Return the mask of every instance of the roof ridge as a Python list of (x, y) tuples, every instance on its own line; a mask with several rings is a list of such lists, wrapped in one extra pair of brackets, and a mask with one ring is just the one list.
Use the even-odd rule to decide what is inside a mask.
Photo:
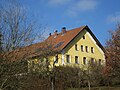
[[(85, 26), (82, 26), (75, 28), (68, 30), (65, 31), (67, 32), (78, 29), (86, 27), (88, 25), (83, 25)], [(63, 33), (61, 32), (59, 33), (56, 34), (59, 35)], [(53, 33), (51, 36), (55, 36)]]
[(86, 27), (86, 24), (85, 26), (81, 26), (76, 28), (74, 28), (68, 31), (71, 31), (77, 29)]

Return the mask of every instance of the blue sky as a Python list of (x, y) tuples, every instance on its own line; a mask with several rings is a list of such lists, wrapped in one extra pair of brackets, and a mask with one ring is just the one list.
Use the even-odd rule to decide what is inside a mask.
[(50, 33), (50, 32), (53, 33), (56, 29), (60, 32), (62, 27), (65, 26), (68, 30), (79, 27), (84, 25), (88, 25), (92, 31), (98, 39), (102, 44), (103, 45), (105, 45), (105, 42), (108, 37), (109, 37), (108, 33), (108, 29), (109, 30), (115, 29), (118, 22), (120, 22), (120, 0), (20, 0), (21, 4), (26, 7), (30, 15), (35, 17), (35, 18), (39, 24), (42, 24), (47, 27), (46, 32), (47, 33), (46, 35)]

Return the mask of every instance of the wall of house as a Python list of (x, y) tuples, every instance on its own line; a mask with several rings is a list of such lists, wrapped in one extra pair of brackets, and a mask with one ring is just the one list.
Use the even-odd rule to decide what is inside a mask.
[[(56, 63), (57, 66), (65, 64), (63, 65), (73, 65), (86, 66), (88, 62), (94, 60), (94, 61), (99, 63), (101, 64), (105, 64), (105, 58), (104, 53), (100, 47), (96, 44), (96, 42), (87, 30), (83, 30), (68, 46), (64, 49), (63, 53), (58, 55), (58, 63)], [(70, 58), (69, 63), (66, 59), (67, 55), (69, 55), (69, 60)], [(78, 63), (75, 62), (75, 58), (77, 59), (78, 57)], [(81, 51), (81, 45), (83, 45), (83, 51)], [(86, 45), (88, 48), (88, 52), (86, 52), (86, 47), (85, 49)], [(77, 45), (77, 50), (75, 50), (75, 45)], [(91, 47), (93, 47), (93, 52), (91, 52)], [(86, 58), (87, 59), (83, 61), (84, 56)], [(83, 35), (85, 38), (86, 39), (83, 39)], [(62, 60), (63, 58), (64, 60), (64, 61)], [(55, 61), (55, 56), (54, 59)]]
[[(55, 63), (55, 66), (64, 65), (68, 65), (75, 66), (73, 65), (77, 66), (76, 65), (81, 67), (83, 66), (87, 66), (89, 61), (91, 61), (91, 59), (95, 60), (93, 61), (99, 63), (99, 59), (101, 61), (100, 64), (105, 65), (105, 57), (104, 53), (100, 47), (96, 44), (96, 42), (87, 30), (83, 30), (76, 38), (72, 40), (73, 41), (68, 44), (70, 45), (66, 45), (68, 46), (60, 53), (62, 54), (58, 54), (58, 62)], [(49, 56), (50, 64), (51, 66), (49, 67), (52, 67), (55, 60), (56, 60), (56, 56), (51, 56), (50, 58)], [(32, 62), (33, 63), (33, 59), (31, 62), (30, 61), (28, 66), (31, 66)], [(81, 45), (83, 45), (83, 52), (81, 49)], [(69, 63), (66, 58), (67, 58), (68, 55), (69, 57)], [(38, 59), (34, 59), (35, 64), (36, 63)], [(78, 60), (76, 64), (75, 59), (77, 56), (77, 60)], [(88, 53), (86, 50), (86, 45), (88, 48)], [(93, 47), (93, 52), (91, 52), (91, 47)], [(75, 48), (76, 44), (77, 46), (77, 51)], [(86, 58), (85, 61), (85, 63), (83, 59)], [(83, 39), (83, 35), (84, 37), (86, 39)]]

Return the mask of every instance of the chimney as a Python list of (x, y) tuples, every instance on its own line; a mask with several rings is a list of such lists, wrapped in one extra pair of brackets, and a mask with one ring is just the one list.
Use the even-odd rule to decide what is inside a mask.
[(57, 35), (57, 31), (58, 33), (57, 29), (54, 33), (54, 35)]
[(51, 36), (51, 33), (49, 33), (49, 36)]
[(65, 34), (66, 32), (66, 27), (63, 27), (62, 30), (62, 32), (60, 33)]

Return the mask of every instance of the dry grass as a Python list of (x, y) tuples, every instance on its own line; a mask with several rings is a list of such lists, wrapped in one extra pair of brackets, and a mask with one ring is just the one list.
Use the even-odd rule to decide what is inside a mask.
[[(120, 90), (120, 87), (92, 87), (91, 90)], [(66, 90), (90, 90), (87, 88), (79, 88), (81, 89), (76, 88), (73, 88), (69, 89)]]

